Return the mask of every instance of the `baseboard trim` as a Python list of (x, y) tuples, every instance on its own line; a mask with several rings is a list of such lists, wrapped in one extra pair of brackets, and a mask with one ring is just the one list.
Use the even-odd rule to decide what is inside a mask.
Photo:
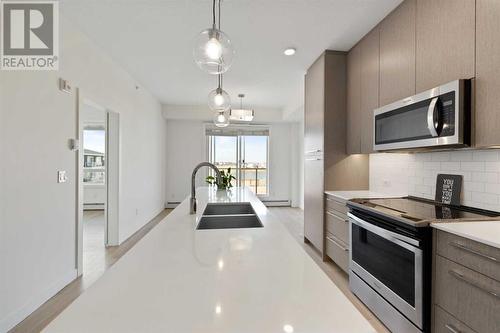
[(43, 304), (55, 295), (66, 286), (70, 283), (77, 278), (77, 269), (73, 269), (68, 272), (60, 279), (53, 284), (48, 288), (41, 292), (37, 295), (33, 297), (23, 306), (17, 310), (12, 312), (0, 321), (0, 332), (7, 332), (21, 322), (32, 313), (36, 310)]

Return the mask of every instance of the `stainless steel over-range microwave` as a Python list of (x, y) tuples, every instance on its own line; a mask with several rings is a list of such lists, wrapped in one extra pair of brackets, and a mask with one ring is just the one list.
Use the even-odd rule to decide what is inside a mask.
[(472, 92), (472, 80), (456, 80), (374, 110), (373, 124), (374, 128), (374, 149), (379, 151), (392, 150), (419, 149), (469, 146), (471, 142)]

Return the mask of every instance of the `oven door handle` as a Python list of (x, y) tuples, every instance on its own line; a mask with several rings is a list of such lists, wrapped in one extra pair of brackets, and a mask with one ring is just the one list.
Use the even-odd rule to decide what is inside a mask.
[(399, 234), (379, 227), (363, 220), (359, 218), (351, 213), (348, 213), (348, 216), (351, 222), (381, 237), (415, 253), (418, 248), (420, 241)]

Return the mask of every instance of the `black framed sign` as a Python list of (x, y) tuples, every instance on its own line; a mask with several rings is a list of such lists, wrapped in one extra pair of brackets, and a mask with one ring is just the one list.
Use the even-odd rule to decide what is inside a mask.
[(461, 205), (460, 200), (462, 184), (463, 175), (438, 174), (437, 176), (436, 191), (435, 200), (442, 203), (446, 204), (455, 205)]

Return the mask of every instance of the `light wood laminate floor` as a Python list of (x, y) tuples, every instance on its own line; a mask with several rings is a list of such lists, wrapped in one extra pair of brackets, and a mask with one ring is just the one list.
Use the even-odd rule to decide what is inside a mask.
[[(84, 275), (74, 281), (63, 289), (8, 333), (21, 332), (25, 333), (39, 332), (87, 288), (94, 282), (110, 267), (168, 214), (172, 210), (165, 210), (120, 246), (104, 248), (103, 231), (103, 216), (98, 212), (87, 212), (86, 217), (88, 223), (83, 225), (87, 227), (85, 235), (84, 246), (88, 246), (84, 259)], [(309, 245), (304, 243), (304, 223), (303, 210), (297, 208), (283, 207), (270, 208), (270, 212), (278, 217), (296, 240), (317, 264), (348, 298), (378, 332), (385, 333), (389, 332), (385, 327), (364, 305), (349, 289), (348, 282), (348, 275), (332, 262), (324, 262), (318, 252)]]

